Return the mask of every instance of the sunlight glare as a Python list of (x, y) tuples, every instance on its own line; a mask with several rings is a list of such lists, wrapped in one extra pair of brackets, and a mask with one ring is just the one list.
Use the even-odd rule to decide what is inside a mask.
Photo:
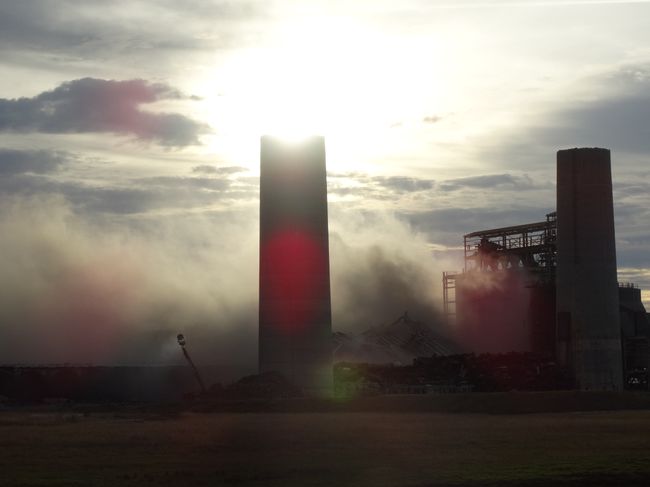
[(350, 20), (334, 17), (314, 17), (289, 20), (278, 28), (274, 42), (264, 47), (240, 50), (220, 68), (214, 80), (223, 96), (210, 96), (210, 86), (204, 88), (207, 119), (217, 134), (208, 144), (208, 150), (217, 150), (233, 160), (256, 159), (253, 150), (260, 135), (267, 134), (294, 140), (313, 135), (326, 136), (328, 151), (328, 164), (331, 168), (353, 160), (357, 169), (376, 154), (392, 152), (393, 146), (402, 138), (395, 126), (408, 117), (418, 122), (422, 119), (425, 105), (434, 105), (443, 92), (441, 88), (442, 77), (436, 73), (434, 64), (422, 63), (423, 58), (434, 59), (441, 57), (428, 45), (425, 55), (421, 44), (401, 43), (385, 34)]

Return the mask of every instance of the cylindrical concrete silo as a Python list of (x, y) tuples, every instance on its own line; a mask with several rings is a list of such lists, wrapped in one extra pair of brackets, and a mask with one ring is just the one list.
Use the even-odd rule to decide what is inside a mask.
[(558, 360), (573, 371), (577, 387), (583, 390), (622, 390), (622, 360), (619, 307), (610, 154), (609, 150), (598, 148), (580, 148), (557, 151), (557, 270), (556, 279)]
[(332, 346), (326, 172), (324, 138), (312, 137), (297, 143), (290, 143), (265, 135), (261, 140), (260, 204), (259, 373), (277, 371), (309, 395), (328, 395), (332, 390)]

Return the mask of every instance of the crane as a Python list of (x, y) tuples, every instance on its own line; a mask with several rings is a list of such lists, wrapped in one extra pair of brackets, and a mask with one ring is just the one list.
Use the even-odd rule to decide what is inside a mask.
[(195, 377), (200, 387), (203, 394), (206, 394), (206, 389), (203, 381), (197, 368), (191, 358), (186, 348), (186, 342), (185, 338), (183, 334), (178, 334), (177, 339), (178, 343), (182, 350), (185, 357), (192, 369)]

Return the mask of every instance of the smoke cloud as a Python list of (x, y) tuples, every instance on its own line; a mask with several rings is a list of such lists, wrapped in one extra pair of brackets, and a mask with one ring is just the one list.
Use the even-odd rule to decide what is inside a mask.
[(408, 226), (389, 214), (335, 212), (331, 218), (330, 241), (332, 272), (333, 327), (343, 331), (360, 332), (372, 326), (392, 322), (407, 310), (412, 318), (429, 324), (444, 332), (440, 312), (442, 263), (434, 261), (423, 235), (417, 234)]
[[(90, 215), (74, 211), (63, 197), (12, 197), (0, 200), (0, 363), (50, 364), (55, 363), (128, 364), (178, 364), (183, 360), (175, 340), (177, 332), (187, 335), (189, 349), (198, 364), (220, 366), (229, 380), (256, 370), (257, 353), (258, 245), (258, 218), (256, 210), (157, 216)], [(426, 246), (426, 241), (392, 216), (339, 210), (331, 214), (331, 269), (334, 330), (359, 332), (378, 324), (390, 322), (407, 310), (412, 317), (439, 327), (441, 322), (436, 304), (440, 296), (440, 273)]]

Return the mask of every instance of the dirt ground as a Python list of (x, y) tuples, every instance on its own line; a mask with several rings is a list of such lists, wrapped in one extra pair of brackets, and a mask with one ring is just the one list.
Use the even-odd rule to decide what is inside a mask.
[(183, 413), (176, 415), (146, 414), (0, 411), (0, 486), (204, 486), (227, 485), (266, 486), (438, 486), (521, 485), (528, 486), (559, 485), (650, 485), (650, 411), (588, 412), (506, 415), (419, 413)]

